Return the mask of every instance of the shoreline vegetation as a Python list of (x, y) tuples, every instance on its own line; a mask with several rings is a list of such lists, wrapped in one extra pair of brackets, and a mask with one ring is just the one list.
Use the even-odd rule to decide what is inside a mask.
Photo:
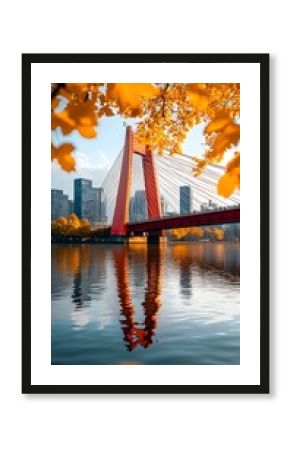
[[(94, 226), (86, 219), (79, 219), (74, 213), (69, 216), (60, 218), (51, 222), (51, 243), (63, 243), (67, 244), (72, 243), (110, 243), (110, 227), (103, 224)], [(173, 229), (166, 231), (165, 235), (170, 242), (215, 242), (222, 241), (239, 242), (240, 238), (240, 227), (235, 223), (230, 225), (196, 227)]]

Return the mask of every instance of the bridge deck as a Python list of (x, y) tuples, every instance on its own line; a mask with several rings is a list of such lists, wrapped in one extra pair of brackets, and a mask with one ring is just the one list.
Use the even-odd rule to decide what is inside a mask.
[(234, 207), (236, 208), (230, 208), (191, 214), (182, 216), (164, 217), (156, 219), (153, 219), (135, 223), (126, 223), (126, 229), (128, 234), (132, 232), (143, 232), (163, 230), (167, 229), (184, 228), (198, 226), (202, 226), (219, 225), (231, 223), (236, 223), (240, 222), (240, 208)]

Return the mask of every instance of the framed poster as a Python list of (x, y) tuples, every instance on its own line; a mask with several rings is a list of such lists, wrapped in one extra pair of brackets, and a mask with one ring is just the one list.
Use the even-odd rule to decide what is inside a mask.
[(24, 54), (22, 62), (23, 227), (23, 354), (22, 393), (269, 393), (269, 54)]

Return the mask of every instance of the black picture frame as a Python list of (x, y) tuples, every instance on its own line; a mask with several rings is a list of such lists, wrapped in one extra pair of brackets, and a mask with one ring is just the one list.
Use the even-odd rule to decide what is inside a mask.
[[(269, 58), (269, 54), (22, 54), (22, 61), (22, 393), (73, 394), (192, 394), (248, 394), (269, 393)], [(260, 384), (256, 385), (112, 385), (31, 385), (31, 378), (31, 64), (36, 63), (138, 63), (142, 64), (151, 63), (254, 63), (260, 65), (260, 223), (260, 354)]]

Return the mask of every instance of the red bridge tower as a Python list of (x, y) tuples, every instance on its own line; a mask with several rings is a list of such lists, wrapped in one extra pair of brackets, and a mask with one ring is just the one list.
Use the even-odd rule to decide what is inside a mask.
[[(126, 134), (124, 151), (119, 184), (115, 208), (111, 230), (111, 235), (127, 235), (126, 225), (129, 220), (129, 205), (132, 182), (132, 173), (133, 153), (141, 155), (144, 175), (146, 199), (147, 203), (148, 219), (159, 218), (161, 217), (161, 209), (159, 191), (153, 152), (148, 149), (145, 145), (140, 145), (135, 137), (131, 127), (129, 125), (126, 129)], [(162, 230), (157, 234), (162, 235)]]

